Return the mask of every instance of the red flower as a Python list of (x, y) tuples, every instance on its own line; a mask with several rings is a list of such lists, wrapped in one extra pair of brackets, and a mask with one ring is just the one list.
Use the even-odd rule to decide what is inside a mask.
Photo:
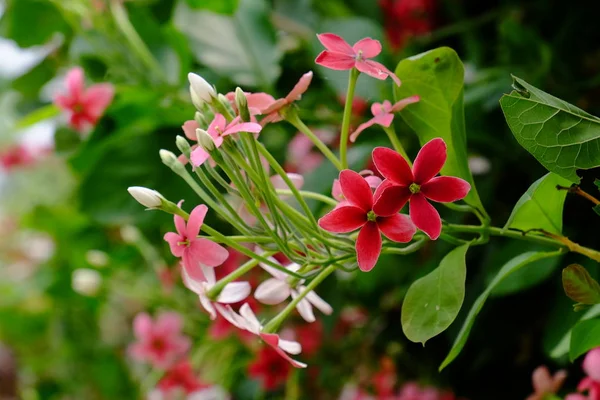
[(0, 153), (0, 166), (3, 169), (8, 171), (18, 167), (28, 166), (34, 164), (36, 160), (35, 156), (29, 148), (22, 144), (17, 144), (8, 148)]
[(286, 381), (291, 371), (291, 365), (283, 358), (271, 347), (262, 347), (254, 361), (248, 366), (248, 372), (250, 376), (260, 379), (264, 389), (269, 391), (275, 389)]
[(361, 270), (366, 272), (371, 270), (375, 265), (381, 252), (382, 241), (380, 231), (390, 240), (405, 243), (411, 241), (416, 229), (407, 215), (397, 214), (399, 209), (387, 212), (392, 208), (390, 206), (382, 203), (379, 198), (379, 188), (375, 194), (376, 202), (368, 182), (359, 174), (350, 170), (342, 170), (339, 179), (342, 191), (348, 204), (336, 208), (321, 218), (318, 223), (320, 227), (328, 231), (338, 233), (348, 233), (360, 228), (356, 244), (356, 249), (358, 265)]
[(436, 7), (436, 0), (380, 0), (380, 5), (382, 9), (384, 17), (384, 26), (387, 37), (391, 44), (393, 49), (400, 49), (410, 37), (427, 34), (432, 30), (434, 23), (433, 19)]
[(414, 224), (434, 240), (440, 236), (442, 226), (439, 214), (427, 199), (437, 202), (453, 202), (464, 198), (470, 190), (470, 184), (463, 179), (445, 176), (435, 177), (440, 171), (446, 161), (447, 156), (446, 143), (440, 138), (436, 138), (425, 144), (419, 152), (415, 160), (412, 170), (406, 160), (398, 153), (388, 148), (378, 147), (373, 150), (373, 160), (377, 169), (386, 179), (379, 188), (380, 196), (378, 202), (381, 206), (381, 212), (387, 215), (397, 212), (410, 200), (409, 214)]
[(208, 385), (202, 383), (195, 374), (189, 361), (184, 360), (179, 362), (169, 369), (157, 384), (157, 388), (164, 393), (167, 394), (171, 391), (179, 389), (183, 390), (186, 394), (190, 394), (200, 389), (207, 387)]
[(318, 64), (334, 70), (349, 70), (355, 67), (361, 72), (378, 79), (383, 80), (390, 76), (399, 87), (401, 82), (396, 75), (380, 63), (368, 59), (375, 57), (381, 52), (382, 48), (379, 41), (369, 38), (364, 38), (357, 42), (351, 47), (343, 38), (331, 33), (317, 34), (318, 39), (326, 49), (319, 54), (315, 61)]

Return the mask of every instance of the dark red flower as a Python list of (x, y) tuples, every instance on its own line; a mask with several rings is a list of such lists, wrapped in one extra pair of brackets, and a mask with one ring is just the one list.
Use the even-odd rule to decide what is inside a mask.
[(263, 346), (260, 350), (256, 358), (248, 367), (248, 371), (249, 375), (260, 380), (264, 389), (269, 391), (275, 389), (284, 383), (288, 378), (292, 368), (290, 363), (283, 358), (270, 346)]
[(174, 365), (174, 366), (167, 370), (165, 374), (157, 384), (157, 388), (163, 392), (167, 393), (173, 390), (179, 389), (183, 390), (187, 395), (198, 390), (209, 386), (209, 385), (202, 383), (195, 374), (189, 361), (187, 360), (183, 360)]

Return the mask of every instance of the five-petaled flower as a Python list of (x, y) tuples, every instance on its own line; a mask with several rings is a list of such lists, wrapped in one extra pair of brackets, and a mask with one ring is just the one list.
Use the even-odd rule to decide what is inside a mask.
[(318, 221), (320, 227), (328, 231), (338, 233), (348, 233), (360, 228), (356, 244), (356, 249), (358, 265), (361, 270), (366, 272), (371, 270), (376, 264), (380, 254), (382, 245), (381, 232), (389, 239), (396, 242), (406, 243), (411, 241), (416, 229), (408, 216), (397, 213), (398, 209), (390, 211), (390, 207), (381, 203), (380, 191), (381, 185), (374, 194), (365, 178), (356, 172), (349, 170), (342, 170), (339, 177), (340, 186), (347, 203), (341, 207), (337, 207)]
[(375, 57), (381, 53), (382, 47), (379, 41), (369, 38), (364, 38), (357, 42), (351, 47), (343, 38), (331, 33), (317, 34), (318, 39), (326, 49), (319, 54), (315, 61), (318, 64), (334, 70), (349, 70), (355, 67), (359, 71), (378, 79), (383, 80), (390, 76), (396, 85), (400, 86), (401, 82), (395, 74), (380, 63), (369, 59)]
[(82, 132), (91, 127), (95, 126), (99, 119), (113, 99), (114, 93), (114, 89), (111, 84), (105, 83), (93, 85), (86, 89), (84, 83), (84, 71), (77, 67), (70, 70), (66, 76), (66, 82), (67, 92), (63, 94), (59, 94), (55, 97), (54, 101), (57, 106), (63, 110), (68, 112), (70, 125), (77, 131)]
[(129, 352), (134, 359), (151, 363), (155, 368), (168, 368), (189, 350), (191, 343), (189, 338), (181, 334), (182, 324), (182, 320), (178, 313), (171, 312), (165, 312), (158, 315), (155, 322), (147, 313), (141, 313), (136, 316), (133, 323), (133, 328), (137, 341), (130, 345)]
[(371, 107), (371, 111), (374, 117), (368, 121), (358, 126), (356, 130), (350, 135), (350, 141), (354, 142), (362, 131), (375, 124), (377, 124), (386, 127), (390, 126), (394, 117), (394, 113), (398, 112), (405, 108), (407, 105), (415, 103), (420, 100), (419, 96), (412, 96), (396, 102), (393, 106), (387, 99), (382, 103), (373, 103)]
[(223, 247), (205, 238), (198, 238), (199, 233), (208, 209), (206, 205), (198, 205), (191, 212), (187, 223), (180, 215), (174, 215), (174, 221), (177, 232), (169, 232), (164, 235), (164, 240), (168, 242), (172, 253), (176, 257), (181, 257), (182, 261), (182, 265), (188, 275), (195, 280), (206, 280), (201, 266), (211, 267), (215, 267), (222, 264), (228, 257), (228, 251)]
[(377, 169), (386, 179), (379, 188), (380, 194), (379, 202), (382, 206), (382, 210), (386, 215), (397, 212), (409, 201), (409, 214), (414, 224), (434, 240), (440, 236), (442, 227), (440, 215), (437, 211), (427, 200), (444, 203), (457, 201), (465, 198), (470, 189), (470, 184), (461, 178), (446, 176), (436, 177), (446, 162), (447, 154), (446, 143), (440, 138), (435, 138), (424, 145), (417, 155), (412, 170), (406, 160), (398, 153), (388, 148), (378, 147), (373, 150), (373, 160)]

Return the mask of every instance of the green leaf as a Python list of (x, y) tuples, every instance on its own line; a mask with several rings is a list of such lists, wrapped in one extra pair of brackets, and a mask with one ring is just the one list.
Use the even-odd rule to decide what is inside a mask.
[(597, 205), (593, 207), (593, 209), (599, 216), (600, 214), (600, 205)]
[(277, 80), (281, 72), (279, 62), (282, 56), (282, 51), (277, 47), (275, 32), (269, 20), (268, 9), (264, 0), (241, 0), (236, 13), (232, 16), (226, 16), (207, 11), (197, 11), (190, 8), (184, 1), (180, 1), (177, 5), (173, 19), (176, 27), (187, 36), (192, 50), (197, 60), (221, 75), (228, 78), (241, 85), (269, 87)]
[(475, 207), (484, 210), (473, 180), (468, 164), (464, 115), (463, 98), (464, 68), (462, 63), (455, 51), (447, 47), (442, 47), (401, 61), (398, 65), (395, 72), (402, 81), (402, 85), (394, 90), (396, 100), (414, 95), (420, 95), (420, 101), (404, 109), (400, 114), (404, 120), (416, 133), (422, 145), (434, 138), (439, 137), (444, 139), (448, 147), (448, 156), (445, 166), (441, 171), (442, 175), (456, 176), (467, 180), (471, 185), (471, 189), (464, 201)]
[(557, 185), (568, 186), (569, 182), (560, 176), (553, 173), (548, 173), (543, 177), (534, 182), (529, 188), (521, 197), (515, 206), (504, 228), (505, 229), (516, 229), (524, 231), (532, 229), (541, 229), (553, 233), (560, 234), (562, 230), (562, 219), (563, 207), (567, 192), (556, 190)]
[(558, 252), (526, 252), (510, 260), (502, 267), (493, 280), (482, 294), (476, 299), (471, 308), (459, 333), (456, 338), (450, 351), (442, 363), (439, 368), (440, 371), (450, 364), (460, 353), (465, 345), (476, 318), (483, 307), (487, 299), (495, 288), (505, 279), (512, 274), (516, 272), (526, 265), (544, 258), (558, 255)]
[(538, 89), (519, 78), (513, 76), (515, 90), (500, 99), (500, 104), (508, 124), (517, 141), (541, 163), (546, 169), (563, 177), (573, 183), (579, 183), (581, 179), (576, 173), (576, 169), (588, 169), (600, 166), (600, 119), (562, 100), (552, 96)]
[(599, 346), (600, 346), (600, 319), (592, 319), (580, 322), (573, 328), (570, 343), (569, 355), (572, 363), (577, 358), (588, 351)]
[(210, 11), (217, 13), (230, 15), (234, 13), (237, 8), (238, 4), (238, 0), (185, 0), (190, 7), (194, 9), (202, 9)]
[(600, 179), (596, 179), (595, 178), (594, 183), (598, 188), (600, 191)]
[(596, 304), (600, 304), (600, 284), (594, 279), (590, 275), (586, 269), (580, 265), (576, 264), (572, 264), (562, 270), (562, 281), (565, 292), (567, 296), (578, 303), (590, 305)]
[[(568, 353), (573, 329), (571, 328), (558, 342), (552, 349), (550, 352), (550, 357), (557, 359), (562, 357)], [(589, 309), (581, 316), (580, 321), (584, 321), (589, 320), (595, 317), (600, 315), (600, 305), (595, 305)]]
[(409, 340), (423, 343), (447, 329), (454, 320), (460, 310), (464, 299), (466, 272), (465, 255), (470, 245), (466, 244), (456, 248), (447, 254), (436, 269), (427, 275), (415, 281), (409, 288), (403, 303), (401, 320), (403, 331)]

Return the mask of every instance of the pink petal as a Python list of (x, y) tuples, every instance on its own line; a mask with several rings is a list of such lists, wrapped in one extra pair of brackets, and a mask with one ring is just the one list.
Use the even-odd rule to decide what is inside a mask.
[(65, 80), (68, 92), (68, 96), (74, 99), (80, 100), (83, 96), (84, 92), (84, 74), (83, 69), (79, 67), (71, 68), (67, 73)]
[(190, 155), (190, 160), (192, 164), (196, 167), (200, 166), (210, 158), (210, 154), (203, 149), (203, 148), (198, 146), (198, 147), (193, 150)]
[(366, 181), (365, 178), (356, 172), (351, 170), (344, 170), (340, 172), (339, 180), (341, 188), (345, 198), (347, 200), (352, 204), (367, 212), (371, 210), (373, 205), (373, 194), (369, 185)]
[(372, 175), (370, 176), (366, 176), (365, 179), (369, 185), (372, 189), (377, 189), (382, 183), (383, 182), (382, 179), (377, 176)]
[(364, 38), (356, 42), (352, 47), (353, 51), (358, 55), (360, 51), (363, 58), (372, 58), (380, 54), (382, 50), (381, 43), (377, 40), (370, 38)]
[(185, 247), (182, 257), (182, 266), (186, 273), (190, 278), (190, 280), (197, 281), (206, 281), (206, 277), (204, 276), (203, 271), (200, 265), (200, 261), (192, 251), (190, 247)]
[(389, 239), (396, 242), (407, 243), (411, 241), (416, 231), (416, 228), (408, 215), (402, 214), (395, 214), (389, 217), (381, 217), (377, 219), (377, 224), (382, 233)]
[(600, 382), (600, 347), (591, 350), (588, 352), (584, 359), (582, 366), (587, 375), (597, 382)]
[(572, 394), (568, 394), (566, 398), (565, 396), (565, 400), (589, 400), (589, 398), (588, 397), (581, 394), (574, 393)]
[(395, 214), (403, 208), (412, 195), (407, 186), (395, 185), (386, 180), (383, 184), (378, 187), (375, 196), (375, 203), (373, 207), (373, 210), (377, 216), (387, 217)]
[(136, 315), (133, 322), (133, 328), (135, 336), (140, 339), (144, 339), (149, 338), (152, 332), (152, 327), (153, 325), (151, 317), (146, 313), (141, 313)]
[(159, 335), (163, 335), (168, 337), (178, 335), (181, 331), (183, 323), (182, 319), (180, 315), (174, 312), (163, 312), (158, 315), (155, 326), (155, 333)]
[(382, 241), (378, 226), (373, 222), (368, 222), (360, 231), (356, 243), (356, 247), (358, 266), (363, 272), (367, 272), (373, 269), (377, 262), (381, 251)]
[(366, 62), (369, 66), (381, 71), (390, 77), (398, 87), (402, 84), (400, 80), (395, 74), (382, 64), (378, 62), (371, 60), (367, 60)]
[(231, 304), (238, 303), (247, 298), (251, 291), (251, 287), (249, 282), (232, 282), (225, 285), (225, 286), (219, 295), (217, 299), (218, 303)]
[(254, 296), (257, 300), (264, 304), (270, 305), (274, 305), (279, 304), (287, 299), (290, 295), (290, 288), (286, 281), (273, 278), (269, 278), (263, 282), (257, 287), (255, 291)]
[[(187, 268), (181, 268), (181, 275), (184, 286), (193, 292), (200, 296), (205, 294), (205, 286), (206, 282), (203, 280), (193, 279), (189, 274)], [(205, 270), (202, 268), (203, 275)]]
[(448, 202), (452, 202), (463, 199), (468, 193), (471, 187), (469, 183), (461, 178), (445, 176), (440, 176), (433, 178), (421, 186), (421, 193), (431, 200), (444, 203)]
[(397, 152), (391, 149), (383, 147), (378, 147), (373, 150), (372, 155), (374, 164), (381, 174), (395, 184), (408, 186), (414, 182), (413, 174), (410, 167), (405, 159)]
[(342, 53), (350, 56), (354, 57), (355, 53), (354, 49), (342, 38), (340, 36), (330, 33), (324, 33), (319, 35), (318, 33), (317, 38), (326, 49), (332, 52)]
[(185, 246), (178, 244), (184, 240), (184, 238), (178, 234), (173, 232), (169, 232), (164, 235), (164, 240), (168, 242), (172, 254), (176, 257), (182, 257), (185, 247)]
[(420, 97), (415, 95), (415, 96), (408, 97), (401, 100), (395, 103), (392, 107), (390, 111), (390, 112), (395, 113), (400, 111), (410, 104), (416, 103), (420, 101)]
[(67, 96), (69, 95), (57, 94), (54, 99), (54, 103), (60, 108), (67, 111), (72, 111), (75, 106), (77, 103), (77, 99)]
[[(262, 114), (271, 114), (276, 113), (282, 108), (288, 104), (286, 100), (287, 99), (277, 99), (271, 103), (264, 109), (262, 110)], [(262, 120), (264, 122), (266, 118)]]
[(412, 196), (410, 200), (409, 209), (410, 216), (415, 226), (427, 234), (432, 240), (436, 240), (439, 236), (442, 228), (441, 219), (437, 211), (426, 199), (422, 193), (417, 193)]
[(85, 91), (81, 101), (87, 113), (91, 115), (99, 117), (103, 114), (105, 110), (110, 104), (114, 95), (114, 88), (111, 84), (106, 83), (102, 84), (97, 84), (90, 87)]
[(447, 149), (444, 140), (440, 138), (435, 138), (425, 144), (419, 152), (414, 162), (413, 171), (415, 183), (424, 184), (438, 174), (446, 161), (447, 155)]
[(185, 136), (189, 139), (193, 141), (197, 141), (196, 129), (200, 128), (199, 127), (198, 123), (194, 120), (189, 120), (184, 122), (182, 126), (182, 130), (184, 131)]
[(345, 199), (344, 198), (339, 181), (339, 179), (335, 179), (333, 182), (332, 187), (332, 196), (335, 200), (339, 201), (343, 201)]
[(303, 75), (290, 92), (285, 98), (288, 104), (292, 102), (296, 101), (300, 99), (302, 94), (306, 92), (312, 80), (313, 72), (309, 71)]
[(208, 211), (208, 206), (202, 204), (195, 207), (190, 214), (187, 224), (186, 235), (189, 240), (192, 240), (198, 236), (205, 217)]
[(213, 120), (209, 125), (207, 132), (213, 137), (221, 136), (220, 135), (221, 133), (225, 131), (227, 124), (226, 120), (224, 116), (220, 114), (215, 114)]
[(221, 136), (225, 136), (240, 132), (258, 133), (262, 130), (262, 126), (257, 123), (250, 122), (246, 123), (230, 124), (222, 134)]
[(373, 118), (366, 122), (358, 126), (356, 130), (350, 135), (350, 141), (354, 143), (359, 134), (364, 130), (375, 124), (377, 124), (385, 127), (389, 127), (393, 120), (394, 116), (391, 114), (378, 114)]
[(383, 72), (383, 70), (376, 65), (372, 64), (380, 64), (375, 62), (371, 60), (363, 61), (356, 61), (355, 65), (358, 70), (368, 75), (377, 79), (384, 80), (388, 77), (387, 73)]
[(289, 362), (293, 366), (297, 368), (304, 368), (308, 365), (299, 362), (293, 359), (285, 352), (278, 346), (279, 340), (280, 340), (278, 334), (274, 334), (260, 333), (260, 337), (270, 346), (283, 358)]
[(350, 70), (355, 66), (356, 62), (353, 56), (350, 56), (339, 53), (335, 53), (327, 51), (324, 51), (319, 54), (315, 60), (315, 63), (330, 69), (337, 70)]
[(337, 233), (344, 233), (351, 232), (363, 226), (367, 221), (367, 217), (365, 211), (357, 207), (350, 205), (336, 208), (318, 220), (318, 223), (321, 228), (327, 231)]
[(263, 110), (267, 108), (271, 104), (276, 100), (270, 95), (266, 93), (260, 92), (256, 93), (249, 93), (246, 95), (248, 106), (250, 110), (252, 115), (263, 114)]
[[(178, 215), (174, 215), (174, 222), (176, 229), (176, 230), (183, 238), (186, 234), (186, 223), (184, 219), (180, 216)], [(183, 200), (178, 203), (178, 207), (182, 208), (181, 207)]]
[(197, 238), (191, 242), (191, 244), (189, 248), (195, 259), (199, 262), (210, 267), (215, 267), (221, 265), (229, 256), (228, 251), (222, 246), (207, 239), (201, 238)]
[(392, 108), (391, 103), (387, 100), (386, 100), (382, 103), (373, 103), (371, 106), (371, 112), (373, 116), (376, 116), (380, 114), (389, 114)]

